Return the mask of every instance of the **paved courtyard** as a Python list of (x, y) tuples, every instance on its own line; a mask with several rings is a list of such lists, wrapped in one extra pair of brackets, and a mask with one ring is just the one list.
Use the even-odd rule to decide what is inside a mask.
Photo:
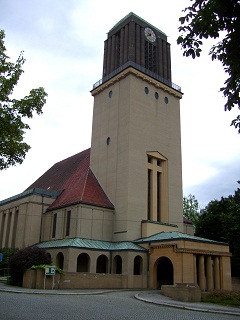
[[(91, 294), (75, 294), (75, 291), (70, 294), (49, 294), (49, 290), (46, 294), (33, 293), (28, 293), (6, 292), (2, 291), (0, 294), (1, 307), (0, 308), (0, 319), (11, 320), (17, 319), (18, 320), (57, 320), (62, 319), (66, 320), (85, 319), (91, 320), (96, 319), (102, 319), (107, 320), (113, 319), (120, 320), (128, 319), (149, 320), (153, 319), (190, 320), (205, 320), (209, 319), (218, 320), (236, 320), (239, 316), (228, 314), (205, 312), (194, 310), (187, 310), (180, 308), (156, 304), (153, 300), (157, 298), (156, 294), (149, 292), (126, 291), (104, 292), (96, 294), (96, 292), (88, 292)], [(148, 299), (149, 303), (135, 298), (136, 294), (139, 299)]]

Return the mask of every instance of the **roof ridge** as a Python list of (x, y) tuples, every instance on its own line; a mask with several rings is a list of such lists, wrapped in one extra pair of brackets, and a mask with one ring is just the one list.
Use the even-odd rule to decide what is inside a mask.
[(85, 190), (88, 177), (89, 173), (89, 171), (90, 167), (88, 167), (85, 178), (84, 185), (82, 191), (82, 193), (80, 199), (82, 202), (84, 194)]

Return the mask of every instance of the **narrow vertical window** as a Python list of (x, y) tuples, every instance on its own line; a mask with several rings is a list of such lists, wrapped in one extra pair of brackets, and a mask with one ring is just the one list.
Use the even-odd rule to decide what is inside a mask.
[(56, 230), (57, 220), (57, 214), (56, 212), (53, 216), (53, 220), (52, 231), (52, 238), (55, 238), (56, 234)]
[(161, 173), (159, 172), (157, 172), (157, 221), (161, 221)]
[(69, 236), (70, 232), (70, 227), (71, 215), (71, 211), (67, 211), (66, 227), (66, 234), (64, 235)]
[(151, 220), (151, 183), (152, 185), (151, 178), (151, 171), (152, 170), (148, 169), (148, 220)]
[(14, 248), (15, 248), (16, 237), (17, 231), (18, 220), (19, 210), (16, 210), (15, 213), (13, 225), (13, 231), (12, 242), (11, 247)]
[(4, 232), (6, 220), (6, 213), (3, 213), (2, 218), (1, 230), (0, 237), (0, 248), (3, 248), (4, 246)]
[(168, 192), (167, 163), (167, 159), (157, 152), (150, 152), (147, 156), (147, 200), (147, 219), (153, 221), (168, 223)]

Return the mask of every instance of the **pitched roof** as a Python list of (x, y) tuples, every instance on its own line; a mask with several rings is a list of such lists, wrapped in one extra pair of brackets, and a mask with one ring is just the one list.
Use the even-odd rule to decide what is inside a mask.
[(95, 250), (116, 251), (128, 250), (139, 251), (146, 251), (146, 249), (132, 242), (128, 241), (113, 242), (107, 241), (98, 240), (82, 238), (69, 238), (71, 239), (66, 239), (52, 240), (39, 243), (34, 246), (47, 249), (50, 248), (82, 248)]
[(165, 241), (180, 240), (186, 240), (198, 242), (202, 242), (215, 244), (228, 245), (227, 243), (216, 241), (204, 238), (191, 235), (179, 232), (174, 231), (172, 232), (161, 232), (145, 238), (138, 239), (133, 242), (138, 243), (157, 242)]
[(90, 168), (90, 148), (55, 164), (31, 185), (27, 189), (39, 188), (51, 191), (61, 190), (61, 193), (53, 203), (49, 206), (48, 211), (61, 207), (63, 207), (79, 203), (83, 203), (108, 208), (114, 208), (114, 207), (101, 187)]

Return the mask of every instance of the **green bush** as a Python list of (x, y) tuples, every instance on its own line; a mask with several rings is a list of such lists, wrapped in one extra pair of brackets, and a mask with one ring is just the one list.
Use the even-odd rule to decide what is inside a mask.
[(23, 275), (26, 270), (30, 268), (34, 265), (38, 265), (45, 264), (50, 265), (51, 263), (51, 259), (49, 255), (46, 250), (41, 248), (35, 247), (26, 247), (26, 248), (19, 250), (16, 251), (11, 257), (9, 263), (10, 284), (21, 286), (22, 284), (23, 279)]
[(202, 302), (214, 303), (223, 305), (227, 305), (236, 306), (240, 307), (240, 291), (215, 291), (205, 295), (202, 299)]
[(17, 249), (11, 248), (2, 248), (1, 250), (0, 248), (0, 253), (3, 255), (2, 260), (1, 262), (0, 260), (0, 276), (3, 276), (8, 275), (9, 260), (11, 256)]
[[(30, 268), (35, 270), (40, 269), (45, 270), (45, 267), (48, 265), (44, 264), (40, 264), (42, 265), (34, 265)], [(51, 265), (55, 267), (55, 272), (56, 272), (60, 274), (64, 274), (64, 272), (61, 268), (57, 267), (59, 266)]]

